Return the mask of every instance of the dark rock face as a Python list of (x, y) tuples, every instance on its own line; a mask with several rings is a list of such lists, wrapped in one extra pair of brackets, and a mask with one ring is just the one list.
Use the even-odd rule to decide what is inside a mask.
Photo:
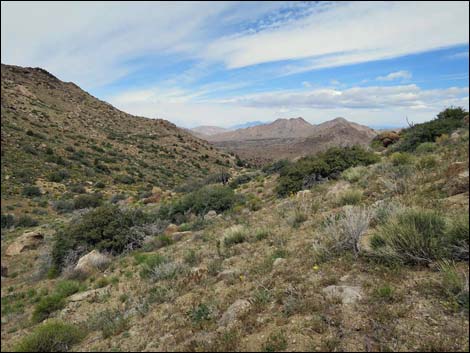
[(318, 173), (314, 173), (309, 175), (303, 179), (303, 189), (309, 189), (315, 185), (321, 183), (328, 181), (329, 179), (328, 177), (324, 177), (320, 174)]

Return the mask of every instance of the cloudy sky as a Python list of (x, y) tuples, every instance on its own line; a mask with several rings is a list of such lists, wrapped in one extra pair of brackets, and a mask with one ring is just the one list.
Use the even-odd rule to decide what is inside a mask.
[(167, 119), (181, 126), (216, 125), (225, 127), (254, 120), (269, 121), (279, 118), (302, 117), (312, 123), (319, 123), (339, 116), (376, 127), (406, 125), (406, 117), (413, 122), (428, 120), (445, 107), (451, 105), (469, 107), (469, 2), (307, 2), (190, 2), (186, 3), (144, 2), (63, 2), (6, 2), (1, 3), (1, 63), (44, 68), (65, 81), (73, 81), (92, 94), (130, 113)]

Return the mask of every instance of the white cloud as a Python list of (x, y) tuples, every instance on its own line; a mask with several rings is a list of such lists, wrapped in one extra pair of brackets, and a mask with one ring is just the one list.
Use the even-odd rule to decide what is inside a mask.
[(274, 61), (301, 59), (308, 59), (300, 65), (290, 65), (285, 68), (287, 74), (322, 68), (395, 57), (459, 44), (468, 43), (469, 31), (468, 2), (350, 2), (335, 4), (326, 11), (317, 12), (303, 19), (275, 29), (271, 29), (252, 34), (229, 36), (220, 39), (210, 44), (204, 58), (223, 61), (229, 68), (236, 68)]
[(460, 59), (468, 59), (469, 57), (469, 52), (467, 51), (463, 51), (461, 52), (455, 53), (446, 57), (446, 58), (451, 60)]
[(192, 126), (204, 124), (227, 126), (253, 119), (267, 121), (282, 117), (302, 116), (308, 120), (316, 123), (330, 119), (340, 115), (364, 124), (383, 124), (385, 120), (390, 125), (399, 125), (405, 123), (404, 117), (412, 112), (416, 122), (428, 120), (444, 108), (449, 105), (468, 107), (468, 99), (469, 89), (456, 87), (425, 90), (413, 84), (412, 85), (360, 87), (341, 89), (324, 88), (294, 91), (279, 91), (240, 96), (222, 100), (199, 100), (200, 95), (181, 91), (163, 91), (155, 90), (149, 95), (148, 91), (138, 92), (128, 92), (110, 98), (110, 102), (121, 109), (135, 114), (154, 117), (157, 111), (160, 117), (171, 120), (183, 126)]
[(410, 72), (403, 70), (399, 71), (393, 72), (385, 76), (380, 76), (376, 78), (376, 80), (380, 81), (384, 81), (403, 80), (407, 80), (411, 79), (412, 75)]

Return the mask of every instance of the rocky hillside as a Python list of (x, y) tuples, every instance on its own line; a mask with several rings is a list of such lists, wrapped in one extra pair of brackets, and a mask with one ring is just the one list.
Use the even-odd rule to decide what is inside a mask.
[(72, 83), (63, 82), (42, 69), (1, 65), (1, 99), (2, 201), (20, 196), (26, 186), (38, 186), (42, 193), (56, 189), (63, 192), (62, 187), (78, 184), (97, 190), (96, 185), (105, 185), (99, 191), (123, 190), (127, 187), (134, 190), (156, 187), (171, 188), (190, 177), (202, 178), (223, 167), (229, 167), (233, 162), (233, 157), (221, 153), (205, 141), (199, 139), (165, 120), (139, 117), (125, 113), (102, 101), (95, 98)]
[(303, 119), (301, 118), (294, 118), (290, 119), (278, 119), (269, 124), (260, 125), (236, 130), (234, 131), (209, 136), (208, 140), (212, 142), (235, 141), (255, 140), (274, 139), (278, 139), (297, 138), (309, 136), (310, 133), (314, 131), (313, 126)]
[(209, 136), (224, 133), (229, 131), (228, 129), (222, 128), (215, 126), (199, 126), (194, 128), (190, 129), (190, 132), (199, 137), (208, 139), (206, 138)]
[(280, 119), (271, 124), (209, 136), (205, 138), (222, 149), (236, 153), (243, 158), (255, 163), (263, 164), (269, 161), (284, 159), (294, 159), (307, 155), (320, 152), (334, 146), (368, 145), (377, 134), (375, 130), (362, 125), (350, 122), (343, 118), (339, 118), (317, 125), (312, 125), (301, 118), (295, 119)]
[(185, 189), (155, 203), (147, 203), (134, 199), (118, 205), (108, 202), (67, 213), (49, 213), (36, 225), (15, 222), (2, 202), (2, 228), (1, 351), (265, 351), (468, 351), (469, 337), (469, 217), (469, 146), (468, 113), (458, 109), (448, 109), (435, 120), (400, 133), (399, 139), (386, 147), (377, 140), (368, 151), (360, 147), (337, 148), (294, 162), (276, 163), (262, 170), (230, 169), (230, 178), (187, 184)]

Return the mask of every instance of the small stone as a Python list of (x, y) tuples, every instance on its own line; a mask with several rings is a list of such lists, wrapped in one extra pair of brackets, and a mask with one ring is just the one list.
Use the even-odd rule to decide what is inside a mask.
[(362, 297), (362, 292), (360, 287), (348, 286), (343, 285), (335, 286), (337, 285), (332, 285), (323, 289), (323, 292), (330, 298), (340, 298), (343, 304), (352, 304), (363, 298)]
[(172, 241), (176, 242), (181, 240), (182, 239), (186, 237), (189, 237), (193, 235), (193, 232), (189, 231), (185, 231), (183, 232), (176, 232), (171, 235), (172, 239)]
[(240, 299), (232, 304), (222, 316), (222, 317), (219, 321), (219, 326), (232, 326), (235, 324), (236, 320), (249, 311), (251, 304), (248, 300)]

